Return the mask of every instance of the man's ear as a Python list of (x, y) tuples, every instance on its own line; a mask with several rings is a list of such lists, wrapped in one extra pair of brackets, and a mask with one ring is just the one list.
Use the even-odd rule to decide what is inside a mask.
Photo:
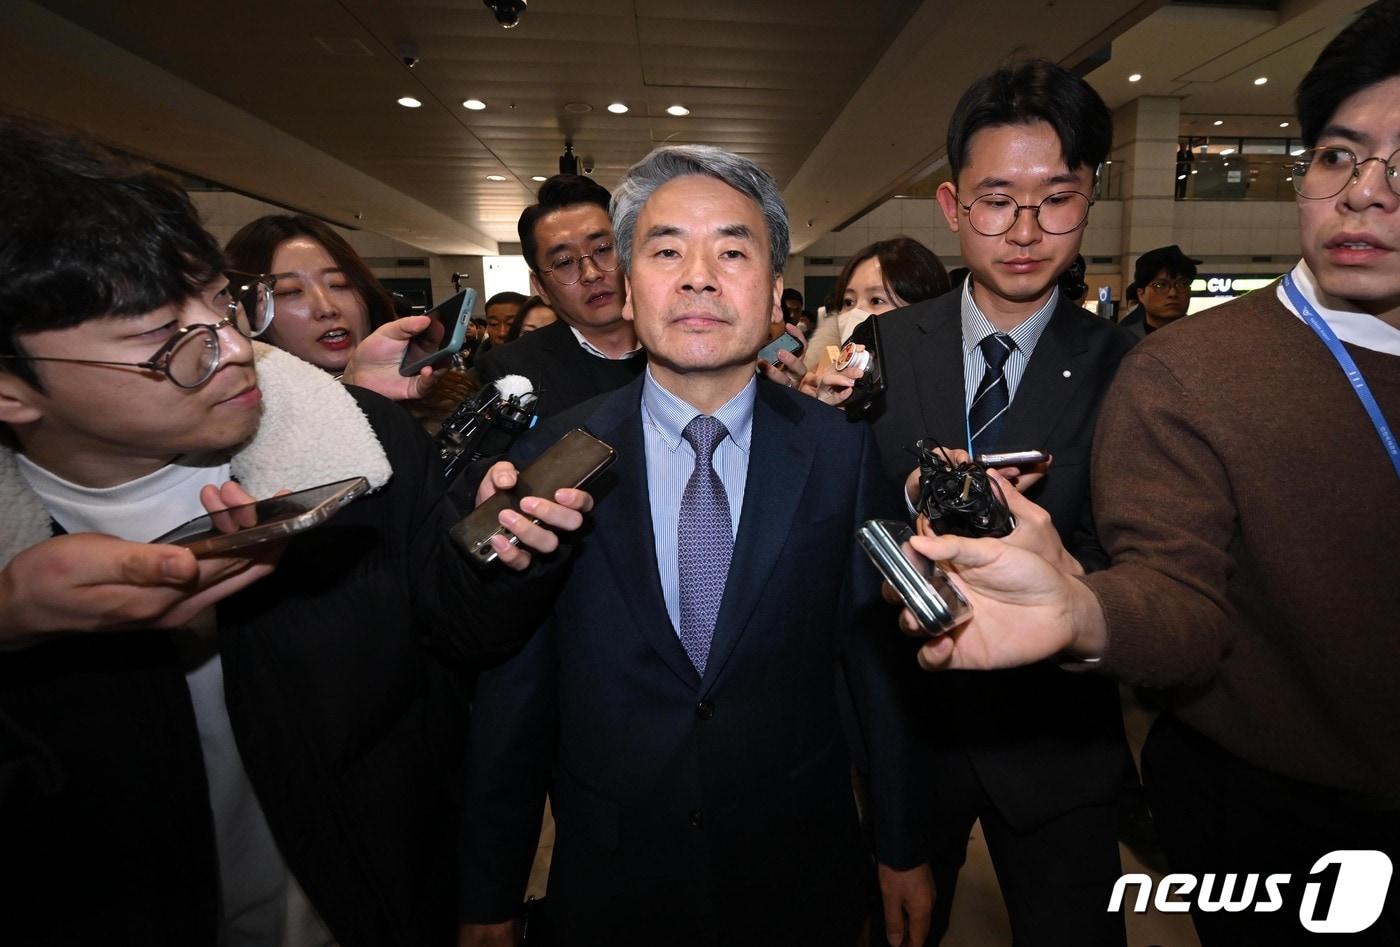
[(531, 270), (529, 277), (530, 285), (533, 293), (538, 296), (548, 305), (553, 309), (553, 303), (545, 289), (537, 273)]
[(773, 289), (773, 308), (770, 321), (775, 324), (785, 322), (784, 311), (782, 304), (782, 296), (784, 289), (784, 280), (782, 274), (779, 274), (775, 277)]
[(36, 389), (13, 374), (0, 370), (0, 422), (12, 426), (28, 425), (41, 420), (44, 414), (42, 407), (43, 396)]
[(633, 299), (630, 289), (630, 281), (625, 271), (622, 275), (622, 288), (624, 299), (621, 314), (624, 320), (631, 322), (635, 322), (635, 312), (633, 306)]
[(960, 208), (955, 187), (949, 182), (944, 182), (937, 188), (936, 197), (949, 228), (952, 233), (958, 233), (960, 228), (959, 212)]

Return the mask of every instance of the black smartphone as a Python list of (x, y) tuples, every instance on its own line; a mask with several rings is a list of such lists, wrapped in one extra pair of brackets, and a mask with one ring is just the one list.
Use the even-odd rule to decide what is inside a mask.
[(984, 453), (975, 455), (975, 460), (984, 466), (990, 468), (1014, 467), (1022, 469), (1038, 465), (1047, 461), (1050, 457), (1046, 452), (1037, 450), (1026, 450)]
[(414, 377), (426, 366), (441, 367), (460, 350), (465, 342), (467, 328), (477, 296), (475, 288), (468, 288), (424, 313), (432, 320), (426, 329), (411, 339), (406, 347), (399, 369), (400, 375)]
[(490, 544), (491, 537), (505, 535), (514, 546), (519, 540), (499, 524), (499, 514), (509, 507), (534, 522), (539, 521), (520, 511), (519, 501), (528, 495), (552, 500), (557, 489), (582, 487), (613, 462), (617, 453), (612, 447), (581, 429), (572, 429), (521, 471), (514, 489), (498, 493), (482, 503), (451, 530), (450, 535), (459, 548), (483, 563), (492, 563), (498, 555)]
[(805, 343), (785, 331), (775, 339), (771, 341), (758, 352), (756, 358), (778, 367), (783, 367), (778, 360), (778, 352), (783, 351), (791, 352), (795, 356), (800, 357), (805, 349)]
[(220, 555), (301, 532), (323, 523), (344, 506), (367, 491), (369, 484), (365, 477), (356, 477), (258, 501), (220, 512), (197, 517), (157, 538), (154, 543), (186, 546), (198, 557)]
[(908, 544), (914, 533), (906, 523), (892, 520), (869, 520), (857, 530), (857, 540), (885, 578), (899, 594), (924, 631), (931, 637), (943, 634), (960, 624), (971, 616), (972, 608), (939, 567), (914, 551)]

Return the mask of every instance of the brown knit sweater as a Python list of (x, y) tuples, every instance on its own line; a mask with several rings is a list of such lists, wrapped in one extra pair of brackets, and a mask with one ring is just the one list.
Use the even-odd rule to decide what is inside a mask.
[[(1174, 714), (1243, 760), (1278, 774), (1400, 802), (1400, 482), (1365, 411), (1332, 356), (1307, 326), (1280, 304), (1272, 286), (1154, 333), (1125, 358), (1102, 409), (1093, 464), (1094, 502), (1099, 534), (1115, 565), (1086, 579), (1104, 607), (1110, 636), (1101, 667), (1130, 682), (1168, 689)], [(1393, 428), (1400, 423), (1400, 358), (1347, 346)]]

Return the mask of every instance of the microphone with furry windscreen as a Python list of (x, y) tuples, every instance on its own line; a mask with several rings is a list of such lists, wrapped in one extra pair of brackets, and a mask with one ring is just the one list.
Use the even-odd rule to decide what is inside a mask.
[(445, 478), (450, 484), (466, 465), (486, 457), (500, 456), (508, 450), (516, 436), (533, 426), (536, 420), (537, 396), (529, 379), (519, 375), (506, 375), (482, 388), (478, 393), (458, 406), (443, 422), (435, 439), (443, 464)]

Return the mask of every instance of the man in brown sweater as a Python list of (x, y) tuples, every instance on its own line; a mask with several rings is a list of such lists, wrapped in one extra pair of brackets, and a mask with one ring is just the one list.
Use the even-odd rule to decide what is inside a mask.
[[(1345, 943), (1400, 943), (1400, 895), (1389, 895), (1390, 864), (1400, 856), (1400, 574), (1393, 545), (1400, 532), (1400, 454), (1385, 426), (1400, 419), (1400, 1), (1376, 3), (1328, 46), (1298, 89), (1297, 108), (1307, 146), (1295, 166), (1303, 260), (1278, 284), (1154, 334), (1125, 358), (1101, 412), (1093, 467), (1095, 514), (1112, 568), (1077, 579), (1050, 567), (1059, 543), (1040, 511), (1009, 490), (1024, 523), (1008, 540), (915, 539), (920, 552), (950, 564), (976, 610), (970, 623), (920, 649), (927, 668), (982, 669), (1024, 665), (1056, 654), (1087, 669), (1165, 691), (1166, 707), (1143, 752), (1150, 801), (1171, 867), (1199, 879), (1185, 894), (1205, 945), (1290, 944), (1317, 932), (1355, 932)], [(1200, 904), (1220, 899), (1229, 872), (1241, 910), (1203, 909)], [(1275, 877), (1282, 904), (1272, 904), (1264, 878)], [(1364, 387), (1374, 396), (1375, 413), (1357, 396)]]

